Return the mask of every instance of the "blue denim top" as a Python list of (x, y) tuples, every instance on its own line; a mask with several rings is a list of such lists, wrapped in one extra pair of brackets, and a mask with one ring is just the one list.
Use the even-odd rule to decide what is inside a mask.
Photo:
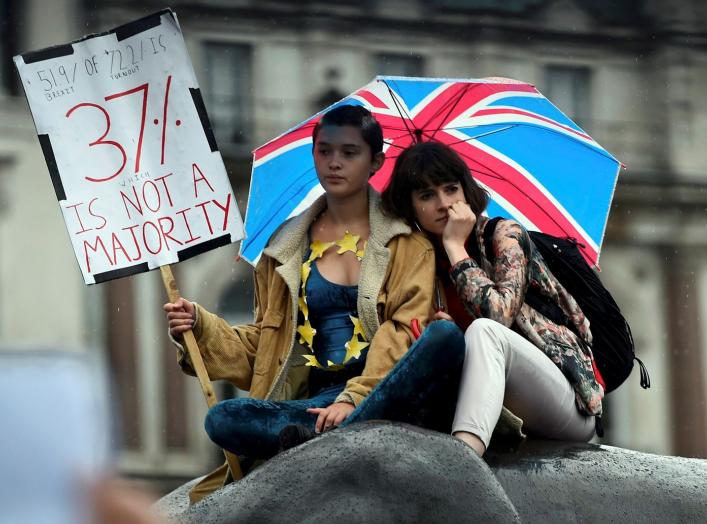
[[(311, 265), (311, 271), (305, 288), (310, 321), (316, 332), (313, 343), (313, 350), (318, 361), (325, 365), (330, 361), (336, 364), (342, 364), (346, 354), (345, 344), (352, 338), (354, 327), (349, 316), (358, 317), (357, 305), (358, 285), (341, 285), (326, 280), (319, 271), (315, 260)], [(317, 389), (327, 385), (346, 382), (350, 378), (360, 375), (364, 366), (367, 353), (367, 347), (358, 359), (352, 359), (345, 365), (345, 369), (336, 371), (314, 368), (310, 372), (310, 385)]]

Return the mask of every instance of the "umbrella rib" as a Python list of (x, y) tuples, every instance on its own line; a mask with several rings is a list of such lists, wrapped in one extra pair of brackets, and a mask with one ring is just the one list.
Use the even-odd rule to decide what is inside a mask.
[(411, 146), (407, 145), (399, 145), (391, 142), (390, 144), (389, 142), (389, 147), (396, 148), (400, 150), (404, 150)]
[(386, 130), (395, 131), (399, 131), (407, 133), (409, 130), (408, 128), (392, 126), (388, 125), (382, 125), (381, 127)]
[(415, 136), (413, 132), (408, 125), (407, 120), (413, 121), (404, 109), (400, 106), (394, 93), (389, 84), (385, 80), (381, 80), (384, 84), (388, 90), (392, 100), (403, 122), (408, 133), (413, 137)]
[(429, 123), (434, 119), (438, 117), (450, 104), (456, 105), (466, 92), (467, 91), (463, 91), (458, 99), (451, 98), (444, 102), (429, 118), (423, 127), (423, 128), (427, 128)]
[[(397, 140), (405, 136), (409, 136), (409, 134), (406, 130), (400, 129), (394, 129), (395, 131), (399, 131), (402, 133), (394, 136), (390, 135), (384, 139), (393, 140)], [(390, 131), (392, 129), (391, 128), (385, 128), (386, 131)]]
[[(557, 135), (562, 135), (563, 137), (571, 139), (572, 137), (565, 134), (560, 131), (536, 124), (531, 124), (527, 122), (521, 122), (509, 125), (501, 129), (496, 129), (492, 131), (460, 140), (456, 144), (470, 140), (472, 140), (503, 131), (507, 131), (515, 127), (524, 126), (536, 127)], [(610, 153), (600, 146), (599, 147), (595, 147), (576, 139), (572, 142), (587, 148), (604, 157), (618, 162)], [(469, 125), (465, 127), (452, 127), (444, 128), (444, 131), (452, 131), (462, 129), (469, 129)]]
[[(500, 129), (494, 130), (471, 137), (467, 139), (461, 139), (451, 145), (468, 141), (511, 129), (515, 127), (523, 126), (527, 126), (539, 128), (554, 134), (561, 135), (566, 138), (573, 138), (559, 131), (536, 124), (522, 122), (508, 125), (508, 126)], [(595, 147), (578, 140), (573, 140), (573, 142), (592, 150), (608, 159), (616, 161), (610, 154), (600, 147)], [(478, 127), (476, 126), (463, 126), (461, 127), (456, 127), (440, 128), (434, 132), (441, 130), (450, 131), (464, 129), (468, 129), (471, 127)]]
[[(484, 87), (484, 84), (467, 84), (464, 89), (459, 98), (455, 102), (452, 98), (446, 102), (429, 118), (427, 122), (422, 128), (426, 128), (429, 123), (434, 119), (451, 103), (458, 104), (465, 95), (471, 90), (479, 88)], [(449, 111), (447, 116), (450, 114), (453, 109)]]
[[(447, 146), (453, 146), (457, 144), (466, 142), (484, 137), (490, 135), (503, 131), (504, 131), (517, 126), (519, 124), (514, 124), (505, 127), (505, 128), (490, 131), (464, 139), (456, 140), (458, 141), (448, 143)], [(453, 129), (452, 127), (448, 129)], [(456, 129), (461, 129), (460, 127)]]
[(392, 99), (396, 105), (396, 108), (403, 119), (407, 118), (411, 123), (413, 119), (405, 109), (398, 105), (396, 96), (389, 84), (384, 80), (383, 81), (384, 85), (386, 86)]
[[(447, 112), (442, 121), (446, 121), (449, 116), (459, 104), (466, 94), (471, 84), (466, 84), (460, 92), (456, 99)], [(433, 140), (436, 134), (440, 130), (436, 130), (431, 134), (430, 140)], [(440, 111), (441, 113), (441, 108)]]

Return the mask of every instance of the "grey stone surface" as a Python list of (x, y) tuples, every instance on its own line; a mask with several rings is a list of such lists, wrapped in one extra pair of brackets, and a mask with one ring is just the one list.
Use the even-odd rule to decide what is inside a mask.
[(489, 452), (485, 458), (514, 504), (524, 523), (585, 522), (607, 523), (612, 522), (632, 523), (637, 522), (664, 523), (668, 522), (707, 523), (707, 460), (664, 456), (638, 452), (614, 447), (552, 441), (539, 441), (527, 440), (513, 452)]
[(184, 484), (161, 498), (158, 502), (154, 504), (154, 508), (158, 513), (166, 518), (170, 522), (178, 520), (177, 518), (189, 508), (189, 501), (188, 494), (192, 487), (198, 483), (204, 477), (199, 477)]
[(213, 524), (256, 522), (334, 522), (341, 524), (352, 522), (515, 522), (518, 517), (510, 501), (484, 461), (465, 445), (447, 436), (407, 425), (380, 422), (357, 424), (345, 429), (335, 431), (279, 455), (237, 483), (228, 486), (185, 511), (177, 518), (171, 512), (173, 522)]
[(491, 448), (483, 461), (463, 444), (450, 436), (402, 424), (372, 421), (335, 431), (279, 455), (239, 482), (226, 487), (192, 507), (187, 507), (188, 484), (161, 499), (158, 508), (173, 522), (215, 524), (247, 522), (442, 522), (538, 522), (547, 523), (586, 522), (707, 522), (707, 460), (660, 456), (612, 447), (551, 441), (525, 441), (515, 449)]

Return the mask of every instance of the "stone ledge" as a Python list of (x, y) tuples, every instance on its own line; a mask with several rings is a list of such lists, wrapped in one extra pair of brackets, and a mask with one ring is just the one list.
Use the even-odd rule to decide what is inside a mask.
[(173, 522), (214, 524), (248, 522), (410, 522), (566, 522), (570, 521), (591, 522), (707, 522), (707, 460), (660, 456), (605, 446), (559, 442), (527, 440), (514, 449), (490, 449), (484, 461), (465, 445), (450, 436), (399, 423), (377, 421), (359, 424), (329, 433), (277, 456), (239, 482), (229, 485), (191, 507), (187, 507), (187, 493), (193, 481), (165, 496), (155, 507)]

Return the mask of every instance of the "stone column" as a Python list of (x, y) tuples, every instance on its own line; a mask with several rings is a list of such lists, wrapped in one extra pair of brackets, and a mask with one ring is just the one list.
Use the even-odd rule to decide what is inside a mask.
[[(697, 279), (697, 267), (690, 261), (699, 260), (698, 256), (686, 247), (676, 247), (667, 254), (666, 280), (666, 313), (668, 318), (669, 378), (670, 382), (673, 447), (673, 454), (690, 457), (707, 457), (707, 418), (705, 406), (705, 389), (704, 364), (702, 354), (702, 330), (699, 318), (699, 307)], [(661, 307), (656, 304), (656, 311)]]
[(105, 317), (106, 343), (108, 350), (109, 371), (111, 376), (113, 388), (117, 396), (122, 442), (122, 449), (138, 450), (141, 446), (138, 386), (136, 325), (134, 313), (134, 300), (133, 279), (128, 277), (102, 284), (105, 288)]

